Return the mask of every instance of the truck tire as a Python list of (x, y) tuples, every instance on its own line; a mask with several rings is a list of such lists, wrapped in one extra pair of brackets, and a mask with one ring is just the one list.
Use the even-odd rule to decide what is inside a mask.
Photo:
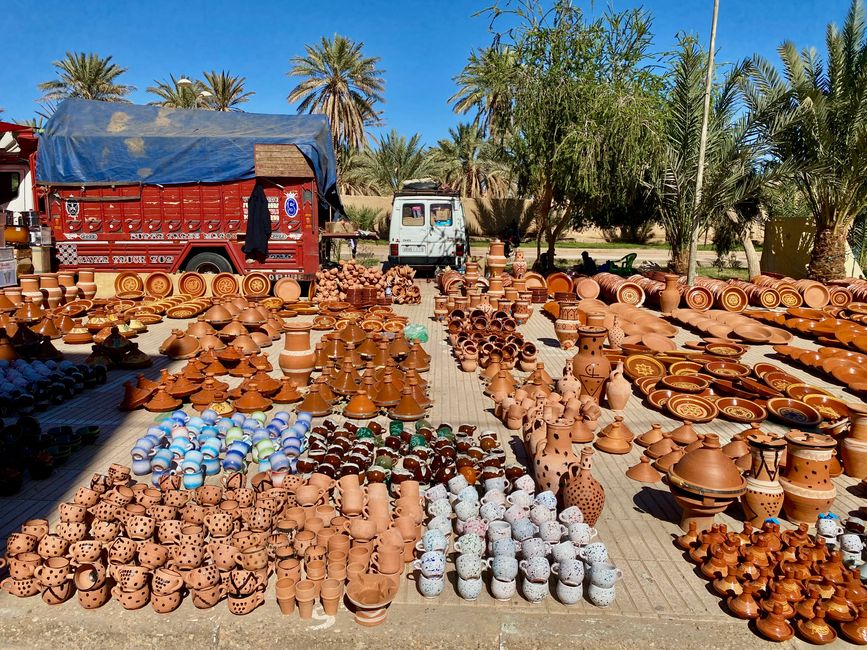
[(228, 259), (218, 253), (208, 252), (201, 252), (191, 257), (184, 266), (185, 270), (200, 273), (230, 273), (234, 271)]

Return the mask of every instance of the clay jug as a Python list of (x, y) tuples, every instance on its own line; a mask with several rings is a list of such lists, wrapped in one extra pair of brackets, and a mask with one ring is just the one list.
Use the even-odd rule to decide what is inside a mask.
[(95, 276), (94, 270), (90, 269), (79, 269), (77, 286), (84, 299), (90, 299), (94, 298), (97, 292), (97, 286), (94, 280)]
[(604, 328), (578, 327), (579, 352), (572, 358), (573, 370), (581, 384), (581, 396), (586, 395), (592, 398), (598, 403), (603, 394), (605, 383), (611, 371), (611, 366), (602, 349), (607, 330)]
[(573, 419), (560, 418), (556, 420), (548, 419), (545, 422), (546, 437), (537, 444), (533, 458), (533, 467), (536, 481), (541, 490), (550, 490), (559, 494), (561, 478), (567, 471), (570, 465), (579, 462), (572, 449), (571, 438), (571, 429), (574, 423)]
[(623, 375), (623, 363), (621, 360), (610, 374), (606, 389), (606, 397), (610, 409), (617, 411), (623, 410), (628, 403), (631, 392), (631, 384)]
[(576, 377), (575, 374), (573, 359), (567, 359), (564, 365), (563, 372), (563, 376), (557, 381), (557, 390), (561, 395), (565, 395), (570, 392), (578, 393), (581, 389), (581, 384)]
[(592, 473), (592, 458), (594, 451), (590, 446), (582, 448), (580, 462), (571, 465), (566, 474), (562, 494), (563, 507), (576, 506), (581, 510), (584, 517), (584, 521), (591, 526), (595, 525), (604, 507), (605, 495), (604, 488), (594, 477)]
[(665, 315), (671, 314), (673, 310), (679, 306), (681, 297), (677, 285), (679, 276), (674, 274), (666, 274), (664, 278), (665, 282), (665, 287), (659, 295), (660, 309), (661, 313)]
[(295, 382), (297, 386), (306, 386), (313, 371), (316, 356), (310, 344), (310, 332), (312, 328), (312, 322), (303, 321), (301, 322), (290, 322), (286, 324), (286, 332), (284, 350), (280, 351), (279, 364), (284, 374)]
[(563, 349), (569, 349), (574, 346), (576, 341), (579, 337), (579, 330), (581, 329), (580, 314), (577, 302), (572, 302), (564, 301), (560, 303), (560, 311), (554, 327), (556, 335), (560, 344)]
[(619, 316), (614, 315), (612, 325), (608, 329), (608, 341), (612, 350), (619, 350), (622, 343), (625, 337), (625, 333), (619, 322)]

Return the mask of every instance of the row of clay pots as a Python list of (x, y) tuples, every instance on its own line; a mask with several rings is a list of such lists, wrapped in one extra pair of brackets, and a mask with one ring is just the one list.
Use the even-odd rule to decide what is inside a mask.
[(755, 629), (763, 637), (776, 642), (791, 639), (797, 631), (799, 637), (810, 643), (825, 644), (834, 641), (838, 635), (856, 644), (867, 644), (867, 593), (857, 571), (846, 570), (839, 552), (830, 552), (822, 539), (809, 536), (806, 526), (782, 533), (777, 524), (765, 522), (759, 530), (746, 523), (741, 533), (729, 532), (724, 525), (716, 525), (699, 533), (695, 526), (675, 541), (710, 584), (713, 591), (726, 600), (726, 609), (735, 617), (755, 621)]

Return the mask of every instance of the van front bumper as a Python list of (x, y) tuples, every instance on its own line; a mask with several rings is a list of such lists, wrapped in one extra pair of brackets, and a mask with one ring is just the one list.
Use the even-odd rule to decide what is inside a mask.
[(455, 268), (462, 266), (462, 259), (455, 256), (444, 256), (435, 258), (424, 256), (393, 256), (389, 255), (387, 263), (391, 266), (407, 265), (414, 268), (429, 268), (449, 266)]

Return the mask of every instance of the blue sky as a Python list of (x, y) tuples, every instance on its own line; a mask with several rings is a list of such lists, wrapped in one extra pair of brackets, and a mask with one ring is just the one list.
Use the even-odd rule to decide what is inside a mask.
[[(471, 15), (490, 4), (490, 0), (353, 0), (281, 1), (177, 0), (167, 1), (25, 0), (15, 3), (15, 11), (0, 11), (0, 31), (3, 35), (4, 65), (0, 66), (0, 120), (31, 118), (37, 109), (37, 83), (54, 77), (51, 63), (72, 49), (113, 55), (116, 63), (129, 68), (121, 81), (138, 87), (131, 99), (138, 104), (153, 100), (144, 89), (171, 74), (199, 75), (202, 70), (225, 69), (246, 77), (248, 89), (257, 92), (244, 107), (248, 111), (272, 113), (295, 112), (285, 100), (293, 82), (286, 76), (291, 56), (303, 53), (303, 45), (337, 32), (364, 42), (367, 54), (381, 57), (386, 80), (385, 128), (408, 134), (419, 132), (428, 145), (445, 136), (458, 120), (446, 102), (456, 89), (452, 79), (462, 68), (471, 49), (489, 44), (488, 19)], [(757, 53), (776, 59), (776, 47), (786, 38), (800, 46), (815, 46), (824, 54), (825, 25), (832, 20), (842, 24), (850, 0), (721, 0), (718, 34), (718, 60), (728, 62)], [(670, 51), (678, 31), (696, 33), (706, 42), (710, 27), (712, 0), (611, 0), (616, 10), (641, 5), (654, 15), (655, 50)], [(591, 3), (575, 0), (576, 5), (587, 7)]]

